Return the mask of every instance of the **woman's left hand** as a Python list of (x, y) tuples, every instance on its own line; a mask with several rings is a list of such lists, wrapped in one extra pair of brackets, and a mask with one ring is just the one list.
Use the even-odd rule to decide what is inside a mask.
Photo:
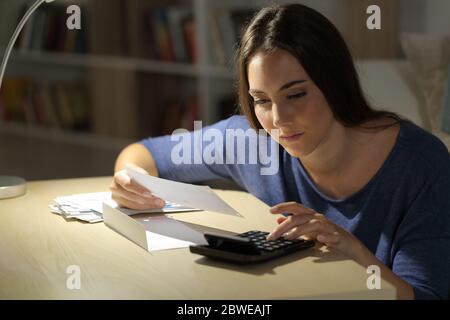
[(285, 202), (272, 207), (270, 210), (272, 214), (290, 213), (291, 215), (287, 217), (283, 216), (277, 219), (279, 226), (272, 231), (267, 238), (269, 240), (274, 240), (281, 236), (286, 239), (295, 239), (299, 237), (311, 240), (315, 240), (340, 251), (349, 257), (357, 260), (365, 247), (355, 236), (329, 220), (322, 214), (318, 213), (312, 209), (306, 207), (301, 204), (294, 202)]

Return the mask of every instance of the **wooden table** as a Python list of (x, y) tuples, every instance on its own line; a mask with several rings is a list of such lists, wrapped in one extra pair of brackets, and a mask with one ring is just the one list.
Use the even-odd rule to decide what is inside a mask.
[[(368, 275), (363, 267), (336, 252), (317, 247), (259, 265), (239, 266), (212, 260), (190, 253), (187, 248), (149, 253), (101, 223), (91, 224), (69, 220), (50, 212), (48, 205), (55, 197), (78, 193), (107, 191), (111, 177), (91, 178), (29, 182), (27, 194), (19, 198), (0, 200), (0, 299), (293, 299), (303, 298), (312, 299), (395, 299), (395, 288), (383, 280), (381, 289), (368, 290), (366, 286)], [(275, 217), (269, 214), (267, 205), (245, 192), (216, 190), (219, 195), (244, 216), (238, 217), (209, 212), (196, 212), (172, 214), (176, 219), (201, 228), (206, 227), (237, 232), (243, 232), (253, 229), (270, 231), (276, 226)], [(66, 282), (70, 275), (66, 272), (71, 265), (79, 266), (81, 273), (81, 289), (67, 289)]]

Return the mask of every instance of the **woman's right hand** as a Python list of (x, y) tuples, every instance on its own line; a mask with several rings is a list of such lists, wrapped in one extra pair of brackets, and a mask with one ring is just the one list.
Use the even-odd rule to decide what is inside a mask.
[[(164, 207), (165, 201), (156, 196), (152, 195), (151, 191), (139, 184), (128, 175), (125, 169), (115, 172), (113, 181), (110, 185), (110, 189), (112, 193), (112, 199), (115, 200), (120, 207), (124, 207), (132, 209), (151, 209)], [(134, 169), (145, 174), (149, 173), (142, 168), (134, 166)]]

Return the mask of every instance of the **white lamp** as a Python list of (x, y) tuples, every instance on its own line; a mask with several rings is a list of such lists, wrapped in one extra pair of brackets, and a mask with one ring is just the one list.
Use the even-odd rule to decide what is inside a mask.
[[(0, 70), (0, 89), (1, 89), (3, 78), (8, 61), (12, 50), (17, 39), (19, 34), (30, 17), (38, 7), (44, 3), (49, 3), (55, 0), (37, 0), (28, 10), (23, 17), (19, 23), (10, 40), (5, 52), (2, 62)], [(5, 176), (0, 176), (0, 199), (16, 197), (20, 196), (26, 193), (26, 183), (25, 179), (19, 177)]]

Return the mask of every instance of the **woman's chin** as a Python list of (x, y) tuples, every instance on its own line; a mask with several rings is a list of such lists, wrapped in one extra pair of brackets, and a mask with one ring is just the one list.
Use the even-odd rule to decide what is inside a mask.
[(298, 157), (296, 158), (304, 157), (305, 155), (305, 151), (297, 147), (290, 145), (282, 145), (283, 147), (286, 151), (288, 153), (293, 157)]
[(292, 156), (297, 158), (302, 157), (303, 157), (310, 152), (305, 152), (306, 148), (305, 149), (304, 141), (296, 140), (298, 141), (282, 141), (281, 139), (277, 139), (277, 143)]

